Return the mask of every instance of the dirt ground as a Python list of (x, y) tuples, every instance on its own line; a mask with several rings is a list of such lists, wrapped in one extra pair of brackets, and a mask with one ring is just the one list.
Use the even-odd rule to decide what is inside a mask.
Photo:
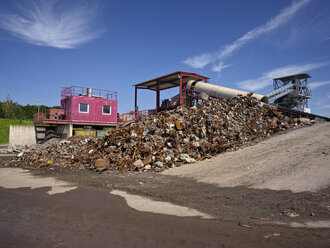
[(222, 187), (227, 187), (244, 186), (261, 189), (284, 190), (290, 190), (294, 192), (311, 191), (316, 191), (325, 187), (330, 186), (330, 123), (323, 123), (317, 125), (292, 131), (284, 135), (280, 135), (235, 152), (222, 154), (214, 158), (194, 165), (181, 167), (165, 171), (164, 175), (173, 175), (191, 178), (199, 182), (208, 183)]
[[(61, 247), (87, 247), (92, 244), (96, 247), (258, 247), (330, 247), (330, 123), (326, 122), (303, 128), (267, 139), (255, 145), (243, 148), (237, 151), (222, 154), (212, 159), (168, 170), (162, 173), (128, 173), (106, 172), (101, 174), (85, 170), (51, 169), (32, 170), (33, 175), (40, 177), (54, 177), (76, 185), (77, 189), (50, 197), (43, 188), (33, 190), (26, 188), (13, 189), (1, 188), (0, 219), (0, 239), (15, 247), (32, 247), (37, 244)], [(171, 203), (198, 211), (212, 217), (203, 219), (199, 217), (180, 217), (169, 214), (151, 213), (140, 208), (145, 202), (136, 207), (130, 205), (129, 199), (116, 194), (110, 194), (113, 190), (136, 196), (141, 196), (159, 202)], [(292, 218), (283, 213), (287, 210), (292, 211)], [(31, 225), (18, 223), (28, 219)], [(52, 235), (43, 230), (50, 228)], [(22, 237), (21, 242), (17, 239), (18, 233)], [(34, 236), (29, 234), (33, 230)]]

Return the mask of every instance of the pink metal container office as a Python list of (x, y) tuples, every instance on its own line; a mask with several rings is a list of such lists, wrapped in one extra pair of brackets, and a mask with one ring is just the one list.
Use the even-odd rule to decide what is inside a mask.
[(107, 90), (103, 90), (74, 86), (69, 87), (62, 87), (61, 98), (61, 109), (52, 109), (34, 114), (34, 124), (69, 124), (80, 125), (117, 126), (117, 109), (118, 105), (117, 98), (117, 92)]

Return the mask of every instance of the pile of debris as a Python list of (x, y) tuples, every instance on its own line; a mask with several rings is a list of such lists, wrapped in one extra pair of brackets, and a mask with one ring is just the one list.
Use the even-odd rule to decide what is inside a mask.
[(20, 154), (17, 158), (8, 164), (12, 165), (30, 167), (57, 166), (61, 167), (84, 168), (100, 171), (108, 169), (123, 171), (161, 171), (169, 167), (179, 166), (184, 163), (190, 163), (208, 158), (228, 150), (234, 150), (259, 138), (269, 136), (289, 128), (296, 127), (303, 124), (297, 119), (292, 119), (283, 115), (273, 107), (259, 102), (251, 96), (238, 97), (222, 100), (215, 100), (199, 103), (192, 108), (180, 107), (170, 111), (161, 112), (154, 116), (142, 117), (126, 128), (108, 131), (104, 138), (85, 138), (73, 137), (68, 140), (63, 140), (37, 151)]
[(58, 142), (60, 140), (57, 138), (52, 138), (41, 144), (27, 145), (6, 146), (0, 147), (0, 154), (13, 154), (29, 152), (33, 152), (40, 149), (45, 148)]
[(26, 146), (13, 146), (15, 147), (7, 146), (3, 146), (5, 147), (0, 147), (0, 154), (12, 154), (19, 153), (28, 149), (28, 147)]

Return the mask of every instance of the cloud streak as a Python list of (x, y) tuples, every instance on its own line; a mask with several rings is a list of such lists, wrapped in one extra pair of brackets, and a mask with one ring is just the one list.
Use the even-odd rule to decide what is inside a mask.
[(293, 2), (290, 6), (286, 8), (279, 14), (273, 18), (269, 20), (266, 24), (260, 26), (253, 29), (236, 40), (231, 44), (224, 46), (220, 51), (218, 55), (219, 59), (222, 59), (226, 57), (230, 56), (237, 50), (248, 42), (252, 40), (257, 38), (262, 35), (270, 32), (276, 29), (282, 25), (288, 22), (296, 13), (308, 3), (312, 0), (304, 0), (297, 2)]
[(76, 1), (74, 5), (71, 2), (62, 0), (58, 1), (52, 0), (48, 1), (44, 0), (39, 0), (37, 1), (31, 1), (29, 5), (17, 9), (17, 13), (0, 13), (0, 28), (8, 31), (13, 35), (30, 43), (39, 46), (45, 46), (63, 49), (75, 48), (75, 47), (99, 37), (104, 31), (104, 29), (94, 27), (94, 22), (99, 14), (98, 2), (94, 1), (90, 2), (82, 1)]
[(217, 65), (213, 66), (213, 71), (216, 71), (219, 66), (221, 67), (222, 60), (232, 55), (236, 51), (242, 47), (249, 42), (278, 28), (289, 21), (297, 12), (311, 2), (311, 0), (303, 0), (301, 1), (295, 1), (276, 16), (272, 18), (267, 22), (263, 25), (256, 27), (245, 34), (233, 42), (222, 47), (219, 52), (208, 53), (187, 58), (183, 63), (192, 67), (199, 69), (203, 68), (209, 64), (220, 60)]
[(214, 59), (212, 54), (208, 53), (205, 53), (200, 55), (188, 58), (182, 63), (184, 63), (196, 69), (200, 69), (205, 67), (207, 65)]
[(230, 64), (226, 65), (222, 62), (221, 61), (218, 65), (214, 65), (212, 69), (215, 73), (216, 72), (221, 73), (223, 69), (231, 67), (231, 66)]
[(309, 83), (310, 88), (313, 89), (327, 85), (329, 85), (330, 83), (330, 81), (318, 81), (320, 82), (315, 82)]
[(271, 85), (273, 81), (274, 78), (291, 75), (308, 72), (309, 71), (325, 66), (329, 64), (328, 62), (324, 62), (322, 63), (310, 63), (302, 65), (290, 65), (285, 67), (277, 68), (275, 69), (262, 74), (261, 76), (255, 79), (243, 80), (245, 81), (237, 82), (236, 85), (241, 89), (253, 92), (259, 90), (263, 89)]

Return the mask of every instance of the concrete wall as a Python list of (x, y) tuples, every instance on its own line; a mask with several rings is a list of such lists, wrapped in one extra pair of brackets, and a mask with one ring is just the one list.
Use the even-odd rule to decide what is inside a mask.
[(36, 137), (35, 126), (28, 126), (14, 125), (10, 125), (9, 136), (9, 145), (13, 146), (18, 145), (31, 145), (36, 144)]
[(63, 134), (64, 134), (63, 138), (67, 138), (66, 139), (71, 137), (73, 134), (73, 125), (65, 125), (64, 131)]
[(68, 138), (72, 136), (73, 132), (73, 125), (58, 125), (54, 130), (54, 127), (23, 126), (17, 125), (10, 125), (9, 136), (9, 145), (13, 146), (20, 145), (32, 145), (38, 143), (42, 143), (54, 137), (63, 138)]
[(57, 135), (61, 138), (67, 139), (73, 135), (73, 125), (69, 124), (67, 125), (57, 125), (55, 130)]

